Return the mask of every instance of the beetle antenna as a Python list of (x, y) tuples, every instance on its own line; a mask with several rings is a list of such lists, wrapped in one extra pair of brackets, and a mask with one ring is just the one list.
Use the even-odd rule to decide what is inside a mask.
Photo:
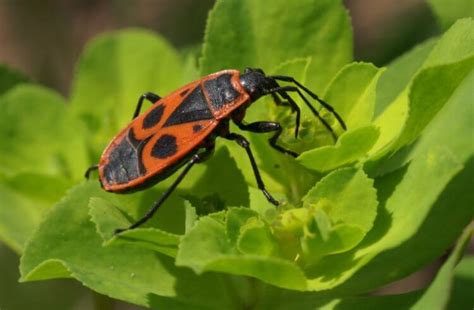
[(270, 78), (272, 78), (276, 80), (287, 82), (291, 82), (295, 84), (304, 91), (308, 94), (314, 99), (318, 101), (324, 108), (334, 115), (337, 120), (341, 126), (344, 130), (348, 130), (343, 120), (340, 116), (334, 109), (333, 107), (323, 100), (321, 99), (314, 93), (296, 80), (293, 77), (276, 75), (274, 76), (270, 76)]

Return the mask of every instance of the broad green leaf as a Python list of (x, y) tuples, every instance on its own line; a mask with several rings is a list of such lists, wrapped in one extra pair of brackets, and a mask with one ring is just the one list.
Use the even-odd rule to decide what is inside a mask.
[[(314, 284), (321, 288), (331, 288), (339, 285), (348, 280), (336, 291), (340, 292), (365, 292), (405, 276), (432, 261), (443, 253), (471, 220), (473, 215), (472, 210), (469, 206), (473, 203), (469, 188), (474, 166), (472, 159), (474, 148), (468, 139), (465, 139), (465, 133), (473, 131), (473, 123), (474, 115), (469, 103), (472, 99), (472, 87), (474, 80), (472, 72), (463, 82), (441, 111), (427, 127), (411, 152), (411, 162), (404, 167), (375, 180), (380, 206), (374, 227), (361, 244), (353, 250), (327, 259), (323, 258), (320, 264), (320, 270), (314, 274), (315, 280)], [(408, 256), (411, 260), (403, 260)], [(450, 227), (441, 230), (440, 227)], [(388, 270), (387, 265), (393, 266)]]
[(324, 146), (319, 148), (310, 150), (302, 153), (297, 159), (299, 163), (309, 169), (324, 172), (329, 171), (342, 166), (354, 163), (358, 160), (363, 159), (370, 149), (376, 143), (379, 133), (378, 129), (374, 126), (369, 126), (361, 127), (354, 130), (348, 131), (342, 134), (335, 145)]
[(378, 80), (385, 69), (379, 69), (373, 65), (368, 63), (351, 63), (342, 68), (331, 82), (325, 94), (324, 99), (329, 102), (344, 120), (348, 129), (355, 129), (362, 126), (366, 126), (370, 124), (374, 115), (376, 95), (375, 92)]
[(262, 220), (255, 217), (248, 220), (240, 229), (240, 233), (239, 237), (237, 241), (237, 247), (240, 252), (244, 254), (263, 256), (272, 256), (273, 254), (277, 254), (278, 248), (277, 244), (273, 236), (269, 226)]
[(428, 4), (430, 5), (436, 16), (440, 25), (443, 29), (447, 29), (457, 20), (464, 17), (474, 17), (474, 6), (470, 0), (459, 0), (448, 2), (450, 1), (438, 0), (428, 0)]
[(471, 18), (466, 18), (459, 20), (445, 32), (431, 52), (423, 65), (423, 69), (432, 66), (452, 63), (472, 57), (474, 50), (474, 35), (472, 31), (474, 27), (474, 20)]
[[(93, 149), (96, 155), (105, 147), (107, 142), (122, 128), (130, 122), (139, 97), (146, 92), (151, 91), (163, 96), (183, 85), (183, 81), (180, 60), (173, 48), (164, 40), (156, 35), (144, 30), (125, 30), (100, 36), (89, 44), (80, 59), (72, 89), (71, 107), (76, 115), (84, 121), (91, 136)], [(149, 103), (145, 102), (143, 111), (149, 108)]]
[[(459, 239), (454, 250), (438, 272), (435, 278), (428, 288), (397, 295), (374, 296), (364, 297), (352, 297), (334, 300), (321, 307), (322, 310), (339, 309), (416, 309), (422, 310), (429, 309), (464, 309), (461, 307), (447, 307), (447, 302), (451, 292), (451, 284), (453, 280), (454, 272), (456, 264), (462, 256), (463, 250), (467, 243), (472, 232), (472, 229), (467, 229)], [(465, 291), (466, 296), (471, 295), (469, 291)], [(464, 304), (469, 307), (472, 304)]]
[[(474, 67), (474, 56), (468, 59), (452, 65), (441, 66), (424, 70), (414, 79), (411, 89), (410, 96), (410, 109), (409, 116), (402, 132), (395, 144), (397, 149), (414, 141), (425, 127), (446, 102), (466, 76), (471, 72)], [(430, 87), (437, 84), (442, 85), (442, 87)]]
[(361, 227), (348, 224), (336, 224), (328, 230), (326, 239), (324, 239), (322, 234), (315, 234), (311, 236), (305, 236), (301, 241), (302, 250), (305, 255), (306, 263), (308, 265), (316, 263), (322, 257), (327, 255), (341, 253), (350, 250), (362, 240), (366, 233)]
[(121, 229), (126, 228), (131, 225), (130, 221), (127, 218), (119, 209), (109, 202), (101, 198), (95, 197), (91, 197), (89, 204), (89, 215), (91, 216), (91, 220), (96, 224), (97, 231), (104, 241), (106, 241), (114, 237), (116, 229)]
[(199, 274), (205, 271), (217, 271), (232, 274), (250, 276), (279, 287), (301, 290), (306, 287), (304, 275), (297, 265), (285, 260), (273, 257), (268, 257), (256, 255), (240, 255), (227, 238), (225, 224), (217, 221), (209, 217), (205, 217), (200, 219), (190, 232), (183, 237), (179, 247), (176, 263), (179, 266), (185, 266), (189, 267)]
[(172, 294), (174, 277), (165, 266), (170, 263), (163, 259), (158, 259), (153, 252), (132, 246), (102, 247), (102, 240), (97, 233), (95, 226), (90, 220), (87, 207), (90, 197), (101, 197), (110, 199), (112, 195), (104, 193), (94, 182), (88, 182), (75, 187), (60, 203), (56, 205), (28, 243), (22, 258), (20, 268), (23, 281), (53, 278), (67, 274), (72, 275), (86, 286), (96, 291), (106, 295), (144, 305), (146, 304), (146, 295), (153, 292), (166, 295)]
[(0, 181), (0, 239), (17, 252), (21, 253), (25, 242), (33, 232), (39, 223), (45, 211), (63, 196), (70, 184), (69, 182), (61, 178), (27, 173), (10, 177), (6, 177)]
[(226, 213), (226, 233), (229, 240), (232, 244), (235, 244), (241, 232), (241, 228), (250, 218), (254, 218), (258, 215), (254, 210), (247, 208), (230, 208)]
[(436, 44), (437, 40), (435, 39), (430, 39), (413, 48), (413, 49), (396, 59), (388, 65), (387, 69), (378, 81), (376, 91), (376, 98), (375, 117), (378, 117), (397, 97), (408, 85), (420, 68)]
[(191, 231), (184, 236), (180, 244), (176, 262), (177, 266), (187, 266), (199, 273), (203, 272), (208, 264), (214, 260), (229, 254), (237, 254), (236, 250), (232, 247), (227, 238), (224, 225), (213, 219), (208, 217), (202, 217), (196, 224)]
[(175, 267), (172, 260), (153, 251), (128, 244), (109, 246), (103, 247), (103, 242), (88, 214), (88, 206), (91, 196), (105, 199), (116, 205), (136, 204), (138, 200), (130, 198), (125, 199), (120, 196), (108, 194), (101, 190), (96, 182), (86, 182), (72, 189), (65, 198), (53, 208), (28, 243), (21, 261), (20, 269), (22, 276), (21, 281), (41, 280), (60, 277), (72, 276), (85, 285), (95, 291), (108, 296), (141, 305), (149, 305), (151, 296), (159, 299), (160, 296), (171, 297), (186, 304), (211, 305), (215, 308), (229, 306), (229, 299), (222, 287), (214, 288), (214, 293), (220, 294), (221, 300), (203, 299), (198, 299), (209, 294), (205, 289), (217, 281), (216, 276), (211, 274), (198, 277), (188, 271)]
[(373, 186), (373, 181), (366, 176), (363, 171), (352, 168), (344, 168), (330, 173), (314, 186), (303, 199), (305, 207), (311, 207), (322, 208), (326, 213), (333, 223), (343, 223), (358, 226), (366, 232), (371, 229), (376, 215), (377, 203), (378, 205), (376, 192)]
[(275, 1), (261, 1), (257, 2), (248, 0), (241, 1), (237, 0), (227, 1), (219, 0), (210, 13), (207, 24), (201, 64), (201, 74), (206, 74), (226, 68), (234, 68), (242, 70), (246, 67), (259, 67), (269, 71), (276, 67), (282, 62), (297, 58), (312, 57), (312, 63), (308, 71), (308, 84), (311, 88), (316, 87), (323, 89), (331, 77), (341, 66), (350, 61), (352, 54), (352, 38), (348, 16), (340, 1), (322, 0), (324, 1), (307, 0), (291, 2), (281, 0)]
[(179, 242), (179, 235), (171, 234), (155, 228), (138, 228), (120, 233), (119, 235), (115, 235), (115, 230), (119, 228), (124, 228), (128, 227), (132, 224), (116, 207), (105, 200), (100, 198), (91, 198), (89, 205), (92, 221), (95, 222), (97, 230), (104, 241), (104, 245), (112, 245), (129, 244), (146, 248), (159, 252), (172, 257), (176, 256), (177, 246)]
[(0, 171), (10, 175), (25, 172), (30, 172), (53, 175), (77, 179), (82, 177), (88, 161), (81, 129), (78, 122), (68, 113), (64, 100), (56, 93), (38, 86), (24, 84), (16, 87), (0, 98), (0, 152), (1, 156)]
[(17, 85), (18, 84), (24, 83), (28, 81), (28, 78), (22, 74), (14, 70), (3, 64), (0, 64), (0, 95), (2, 95), (10, 89)]
[(460, 83), (474, 67), (474, 37), (473, 33), (474, 27), (472, 20), (461, 20), (454, 25), (437, 43), (424, 63), (409, 85), (385, 111), (375, 120), (375, 124), (381, 128), (381, 135), (371, 152), (372, 156), (375, 160), (391, 153), (412, 142), (421, 132), (426, 125), (448, 100)]

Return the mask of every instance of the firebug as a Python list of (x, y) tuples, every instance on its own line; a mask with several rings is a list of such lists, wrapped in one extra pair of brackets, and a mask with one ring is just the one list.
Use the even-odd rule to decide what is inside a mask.
[[(98, 169), (100, 183), (104, 190), (111, 192), (129, 192), (146, 188), (166, 178), (185, 165), (177, 178), (155, 203), (144, 216), (128, 228), (116, 230), (119, 232), (138, 227), (150, 219), (195, 164), (205, 161), (213, 153), (216, 138), (220, 137), (234, 141), (246, 151), (254, 173), (258, 187), (263, 193), (268, 201), (275, 205), (280, 204), (266, 189), (250, 147), (249, 141), (242, 135), (230, 132), (229, 125), (230, 119), (242, 130), (257, 133), (275, 132), (269, 140), (270, 146), (280, 152), (296, 157), (298, 154), (281, 146), (277, 143), (282, 131), (281, 123), (270, 121), (260, 121), (246, 124), (243, 120), (246, 110), (251, 104), (263, 96), (271, 95), (277, 105), (289, 105), (296, 115), (295, 137), (298, 137), (301, 110), (289, 94), (295, 92), (336, 139), (336, 136), (332, 128), (313, 106), (305, 95), (309, 96), (334, 115), (342, 128), (346, 129), (344, 121), (331, 106), (292, 77), (278, 75), (268, 76), (260, 69), (248, 68), (242, 73), (237, 70), (225, 70), (210, 74), (186, 85), (164, 97), (150, 92), (144, 94), (139, 98), (132, 121), (114, 137), (104, 151), (98, 164), (87, 169), (86, 174), (87, 179), (92, 170)], [(139, 114), (145, 98), (153, 104), (145, 113)], [(281, 86), (278, 82), (287, 82), (293, 85)]]

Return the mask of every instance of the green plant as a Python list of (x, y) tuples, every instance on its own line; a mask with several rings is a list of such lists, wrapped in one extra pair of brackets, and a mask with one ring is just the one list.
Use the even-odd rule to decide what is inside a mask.
[[(162, 38), (142, 30), (128, 30), (104, 35), (91, 42), (79, 62), (69, 102), (50, 90), (25, 82), (24, 78), (1, 68), (0, 107), (0, 239), (21, 254), (21, 281), (72, 277), (93, 290), (111, 297), (154, 308), (233, 309), (301, 309), (383, 306), (442, 306), (448, 303), (452, 273), (470, 231), (462, 232), (472, 219), (472, 196), (470, 192), (474, 146), (466, 136), (473, 133), (472, 87), (474, 83), (474, 27), (472, 19), (459, 20), (441, 36), (419, 46), (383, 69), (367, 63), (352, 63), (352, 36), (348, 16), (339, 1), (273, 1), (271, 8), (258, 1), (218, 1), (210, 14), (199, 66), (194, 66), (193, 57), (180, 55)], [(269, 100), (256, 103), (248, 110), (248, 120), (280, 119), (284, 125), (283, 143), (289, 148), (303, 153), (297, 160), (270, 150), (265, 137), (254, 135), (250, 137), (269, 189), (286, 203), (279, 210), (270, 205), (255, 186), (247, 158), (231, 143), (221, 141), (213, 159), (194, 170), (148, 226), (113, 237), (114, 228), (127, 226), (133, 218), (138, 218), (170, 183), (173, 177), (149, 190), (131, 195), (116, 195), (103, 192), (96, 180), (82, 181), (84, 169), (96, 161), (109, 139), (130, 120), (138, 94), (150, 89), (164, 94), (199, 76), (225, 68), (243, 68), (247, 66), (263, 67), (267, 72), (289, 74), (323, 94), (349, 125), (335, 145), (323, 127), (305, 109), (300, 140), (293, 139), (294, 116), (283, 108), (274, 107)], [(400, 296), (382, 297), (357, 297), (362, 294), (410, 274), (440, 256), (462, 234), (454, 252), (429, 288)], [(336, 126), (336, 121), (322, 111), (325, 117)], [(299, 12), (290, 16), (286, 11)]]

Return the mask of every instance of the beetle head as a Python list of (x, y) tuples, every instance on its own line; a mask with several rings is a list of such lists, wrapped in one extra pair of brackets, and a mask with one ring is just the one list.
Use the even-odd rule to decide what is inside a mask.
[(268, 93), (269, 90), (278, 86), (275, 80), (266, 76), (262, 69), (256, 68), (246, 68), (243, 73), (240, 77), (240, 83), (244, 89), (248, 92), (253, 101)]

